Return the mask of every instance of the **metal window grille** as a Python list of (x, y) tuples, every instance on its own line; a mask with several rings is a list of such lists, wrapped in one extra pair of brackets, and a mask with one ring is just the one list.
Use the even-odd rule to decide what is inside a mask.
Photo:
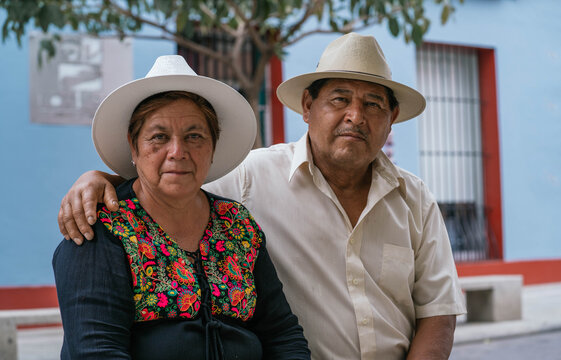
[(478, 54), (476, 49), (430, 44), (425, 44), (417, 49), (417, 73), (419, 89), (427, 98), (427, 109), (419, 120), (420, 169), (421, 175), (437, 199), (446, 224), (456, 261), (474, 261), (488, 258), (488, 240), (484, 206), (480, 116), (480, 104), (478, 74)]
[[(233, 75), (232, 69), (220, 61), (211, 57), (179, 46), (178, 49), (178, 54), (184, 56), (189, 64), (198, 74), (216, 79), (226, 83), (239, 91), (240, 87)], [(234, 45), (234, 38), (228, 34), (218, 31), (210, 32), (206, 34), (196, 31), (191, 39), (196, 43), (204, 45), (220, 53), (226, 54), (230, 52)], [(246, 40), (242, 46), (241, 70), (246, 74), (252, 74), (254, 70), (257, 53), (249, 40)]]
[[(229, 66), (218, 60), (204, 54), (179, 46), (177, 52), (182, 55), (197, 74), (216, 79), (226, 83), (237, 90), (244, 96), (246, 95), (242, 90), (238, 81), (234, 76), (233, 71)], [(227, 54), (233, 49), (235, 40), (231, 35), (217, 30), (206, 33), (199, 31), (195, 31), (191, 39), (195, 43), (203, 45), (216, 51), (223, 54)], [(257, 116), (260, 123), (261, 138), (264, 142), (263, 145), (270, 145), (272, 141), (271, 129), (272, 125), (271, 115), (267, 105), (267, 99), (272, 90), (266, 87), (270, 78), (266, 77), (260, 90)], [(239, 63), (242, 72), (247, 75), (253, 74), (259, 58), (259, 52), (248, 38), (242, 43), (242, 55)]]

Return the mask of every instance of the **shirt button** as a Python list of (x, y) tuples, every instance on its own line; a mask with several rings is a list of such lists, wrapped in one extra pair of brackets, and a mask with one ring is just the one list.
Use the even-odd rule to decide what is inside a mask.
[(369, 321), (368, 318), (363, 318), (362, 321), (362, 325), (367, 325)]
[(354, 238), (351, 238), (350, 240), (350, 244), (354, 244), (355, 242)]
[(359, 284), (359, 280), (358, 279), (354, 279), (352, 282), (355, 286)]

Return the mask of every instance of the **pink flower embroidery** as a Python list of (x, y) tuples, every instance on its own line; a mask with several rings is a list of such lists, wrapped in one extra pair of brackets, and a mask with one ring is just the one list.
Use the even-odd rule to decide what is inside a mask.
[(166, 307), (168, 304), (168, 299), (166, 295), (161, 293), (159, 293), (157, 294), (158, 298), (158, 302), (157, 305), (160, 307)]
[(169, 251), (167, 250), (167, 246), (164, 244), (160, 244), (160, 248), (161, 250), (164, 255), (169, 257), (170, 255)]
[(224, 246), (224, 241), (220, 240), (222, 241), (218, 241), (216, 245), (216, 250), (220, 251), (221, 252), (225, 251), (226, 250)]
[(212, 288), (213, 288), (212, 294), (215, 296), (219, 296), (220, 294), (220, 292), (216, 284), (212, 284)]

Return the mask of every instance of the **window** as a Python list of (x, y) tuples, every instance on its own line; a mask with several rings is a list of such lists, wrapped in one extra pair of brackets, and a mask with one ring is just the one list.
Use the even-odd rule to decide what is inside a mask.
[[(494, 56), (487, 56), (491, 50), (434, 44), (423, 44), (417, 51), (417, 72), (419, 89), (427, 98), (427, 108), (419, 120), (420, 169), (422, 177), (435, 195), (446, 223), (456, 261), (474, 261), (500, 257), (501, 228), (500, 215), (497, 229), (497, 219), (488, 217), (492, 213), (500, 212), (500, 194), (498, 204), (490, 200), (490, 193), (500, 192), (500, 181), (496, 181), (498, 170), (489, 168), (499, 164), (489, 164), (489, 156), (498, 156), (498, 135), (489, 136), (492, 132), (487, 122), (494, 122), (496, 129), (496, 94), (487, 90), (490, 81), (495, 88), (494, 69)], [(480, 67), (493, 69), (491, 76), (482, 77)], [(495, 107), (494, 115), (487, 111), (490, 101)]]

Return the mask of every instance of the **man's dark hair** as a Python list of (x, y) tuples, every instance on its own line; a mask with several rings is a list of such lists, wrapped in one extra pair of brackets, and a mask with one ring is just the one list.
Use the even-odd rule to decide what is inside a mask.
[[(325, 78), (316, 80), (306, 88), (309, 92), (313, 100), (315, 100), (319, 94), (320, 90), (333, 78)], [(387, 95), (390, 108), (393, 111), (399, 104), (399, 103), (394, 94), (393, 90), (385, 86), (377, 84), (383, 86), (386, 90)]]

